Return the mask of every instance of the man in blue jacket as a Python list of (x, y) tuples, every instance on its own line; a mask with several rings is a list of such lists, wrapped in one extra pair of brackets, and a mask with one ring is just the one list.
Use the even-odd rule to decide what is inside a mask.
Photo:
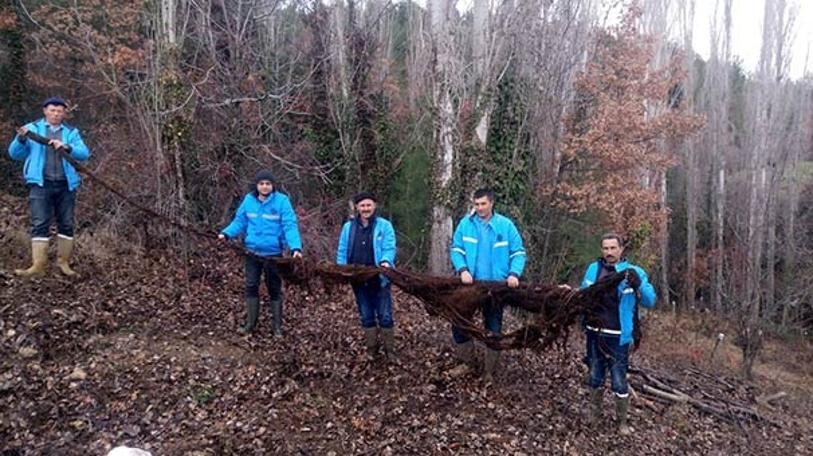
[[(354, 264), (368, 266), (393, 267), (395, 263), (396, 249), (396, 239), (392, 224), (386, 219), (376, 214), (376, 198), (371, 192), (361, 192), (353, 198), (356, 211), (356, 215), (344, 224), (340, 234), (336, 262), (340, 265)], [(365, 336), (365, 344), (369, 357), (374, 357), (378, 351), (378, 338), (379, 328), (385, 356), (391, 359), (394, 355), (394, 325), (392, 309), (392, 300), (389, 280), (382, 275), (362, 284), (353, 284), (353, 288), (362, 326)]]
[(584, 319), (587, 344), (586, 360), (589, 368), (590, 410), (590, 418), (593, 423), (598, 423), (601, 418), (602, 396), (606, 372), (610, 371), (612, 391), (615, 395), (616, 412), (619, 434), (627, 435), (631, 432), (627, 424), (627, 414), (629, 406), (629, 387), (626, 379), (630, 344), (634, 341), (638, 323), (638, 305), (648, 308), (654, 307), (656, 296), (654, 288), (650, 283), (646, 272), (638, 266), (628, 262), (624, 256), (624, 246), (622, 238), (617, 233), (608, 233), (602, 236), (601, 245), (602, 256), (588, 266), (580, 287), (587, 288), (605, 276), (614, 272), (626, 272), (627, 276), (616, 289), (605, 295), (599, 303), (594, 303), (593, 311)]
[(254, 331), (259, 315), (259, 289), (261, 276), (265, 273), (265, 281), (271, 303), (273, 332), (276, 337), (282, 337), (282, 311), (283, 303), (282, 280), (278, 273), (276, 263), (263, 258), (268, 257), (281, 257), (286, 247), (290, 249), (294, 258), (300, 257), (302, 248), (296, 214), (287, 195), (275, 189), (274, 175), (268, 170), (261, 170), (256, 175), (255, 182), (256, 189), (245, 196), (232, 221), (218, 236), (223, 240), (244, 236), (244, 246), (255, 256), (245, 255), (245, 294), (247, 313), (246, 323), (240, 332), (247, 334)]
[[(483, 281), (505, 281), (509, 287), (517, 287), (525, 265), (526, 255), (522, 239), (515, 225), (509, 218), (493, 211), (495, 197), (491, 189), (479, 189), (473, 194), (474, 211), (459, 222), (453, 236), (450, 254), (452, 265), (464, 284), (471, 284), (474, 280)], [(452, 333), (459, 357), (464, 366), (472, 366), (474, 362), (474, 345), (471, 337), (459, 328), (452, 326)], [(501, 335), (503, 308), (498, 304), (490, 303), (483, 306), (482, 311), (486, 330), (495, 335)], [(483, 379), (488, 382), (492, 381), (495, 368), (499, 359), (499, 352), (486, 347), (483, 359)]]
[[(27, 269), (15, 269), (15, 274), (25, 277), (42, 275), (45, 269), (51, 222), (56, 214), (58, 239), (58, 254), (57, 265), (63, 274), (70, 277), (77, 276), (76, 272), (70, 267), (70, 260), (74, 245), (74, 214), (76, 191), (80, 185), (81, 179), (75, 168), (55, 150), (61, 148), (67, 149), (70, 156), (79, 161), (86, 161), (91, 153), (84, 143), (78, 130), (63, 122), (66, 115), (66, 101), (57, 97), (47, 98), (42, 106), (44, 117), (34, 122), (18, 128), (15, 136), (8, 149), (10, 157), (15, 160), (24, 161), (24, 178), (30, 189), (29, 200), (30, 204), (32, 265)], [(50, 139), (49, 146), (42, 145), (26, 138), (29, 131)]]

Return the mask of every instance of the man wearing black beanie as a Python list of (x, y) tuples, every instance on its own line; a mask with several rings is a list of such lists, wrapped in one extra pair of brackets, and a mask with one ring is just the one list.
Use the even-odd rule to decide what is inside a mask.
[(264, 258), (281, 257), (285, 249), (289, 248), (293, 257), (300, 257), (302, 248), (296, 214), (287, 195), (276, 190), (274, 177), (271, 171), (263, 169), (255, 175), (255, 190), (245, 196), (232, 222), (219, 233), (219, 238), (223, 240), (244, 236), (244, 246), (254, 255), (247, 255), (245, 260), (246, 288), (245, 294), (247, 313), (246, 325), (240, 331), (245, 334), (253, 332), (259, 318), (259, 291), (260, 281), (263, 274), (270, 299), (273, 332), (276, 337), (282, 337), (282, 309), (283, 305), (282, 280), (278, 274), (276, 262)]

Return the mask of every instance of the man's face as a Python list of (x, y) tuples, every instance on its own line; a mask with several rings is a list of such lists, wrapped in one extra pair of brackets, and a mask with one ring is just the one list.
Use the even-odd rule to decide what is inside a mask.
[(273, 183), (269, 180), (260, 180), (256, 186), (258, 193), (264, 196), (269, 195), (273, 190)]
[(474, 199), (475, 210), (480, 218), (486, 219), (492, 216), (493, 210), (493, 202), (486, 196)]
[(374, 213), (376, 208), (376, 204), (374, 200), (368, 198), (360, 201), (356, 204), (356, 209), (362, 219), (367, 220), (371, 218)]
[(44, 115), (48, 123), (55, 126), (61, 124), (65, 116), (65, 107), (60, 105), (47, 105), (43, 110)]
[(607, 264), (612, 265), (616, 264), (620, 259), (623, 253), (623, 248), (619, 245), (619, 241), (616, 239), (606, 239), (601, 242), (602, 256)]

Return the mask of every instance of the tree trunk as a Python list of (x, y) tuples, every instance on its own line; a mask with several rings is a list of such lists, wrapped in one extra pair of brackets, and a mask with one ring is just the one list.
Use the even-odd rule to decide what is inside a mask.
[(686, 310), (694, 308), (695, 304), (695, 292), (697, 234), (697, 205), (698, 207), (696, 184), (697, 180), (696, 175), (700, 172), (697, 168), (696, 150), (692, 139), (687, 142), (686, 149), (686, 196), (687, 229), (686, 252), (686, 272), (683, 301), (684, 305), (682, 309)]
[(714, 307), (719, 316), (724, 313), (723, 297), (724, 293), (725, 242), (724, 237), (725, 227), (724, 220), (726, 191), (725, 187), (726, 183), (725, 176), (725, 151), (718, 151), (716, 155), (721, 156), (716, 160), (717, 164), (717, 170), (715, 178), (715, 217), (714, 221), (715, 241), (715, 249), (717, 253), (714, 264), (715, 268), (714, 277)]
[[(698, 219), (698, 176), (699, 172), (697, 152), (694, 138), (690, 138), (686, 143), (686, 192), (687, 230), (686, 257), (686, 274), (683, 301), (685, 310), (695, 308), (696, 278), (697, 223)], [(693, 28), (695, 9), (695, 0), (681, 0), (681, 22), (683, 30), (684, 46), (687, 55), (685, 65), (689, 75), (685, 84), (685, 91), (692, 94), (694, 85), (694, 53), (692, 48), (693, 40)], [(694, 110), (694, 104), (689, 96), (689, 109)]]
[(434, 0), (429, 4), (432, 27), (432, 34), (436, 53), (435, 60), (433, 88), (434, 105), (436, 114), (435, 139), (434, 191), (430, 240), (429, 269), (433, 274), (442, 274), (450, 272), (449, 247), (451, 241), (453, 225), (450, 203), (450, 185), (455, 164), (455, 143), (454, 138), (456, 117), (450, 94), (451, 87), (450, 66), (453, 60), (453, 42), (449, 23), (454, 5), (450, 0)]
[[(800, 154), (800, 150), (802, 146), (801, 141), (797, 141), (794, 145), (793, 151), (791, 155), (788, 196), (788, 200), (786, 217), (786, 225), (784, 257), (784, 281), (787, 285), (796, 283), (796, 252), (797, 248), (796, 231), (796, 214), (798, 210), (799, 202), (799, 194), (800, 188), (799, 181), (798, 166)], [(781, 324), (783, 328), (787, 328), (790, 321), (790, 311), (793, 299), (785, 299), (782, 307)], [(802, 122), (803, 129), (810, 123)], [(802, 100), (806, 97), (800, 97)], [(800, 136), (801, 132), (796, 134)]]
[[(673, 312), (676, 312), (674, 302), (670, 302), (671, 297), (669, 283), (669, 224), (668, 217), (662, 228), (659, 245), (660, 249), (660, 275), (659, 282), (660, 300), (665, 303), (670, 304)], [(658, 177), (660, 188), (660, 201), (661, 207), (667, 207), (668, 203), (667, 184), (666, 172), (661, 172)]]
[(776, 205), (778, 202), (776, 198), (772, 198), (767, 206), (766, 229), (766, 274), (764, 292), (765, 320), (772, 320), (775, 314), (775, 293), (776, 235), (776, 218), (777, 214)]

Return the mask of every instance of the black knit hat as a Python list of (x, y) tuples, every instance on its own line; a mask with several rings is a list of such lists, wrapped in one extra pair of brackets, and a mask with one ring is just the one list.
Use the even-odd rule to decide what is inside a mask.
[(270, 170), (266, 169), (263, 169), (258, 172), (255, 177), (255, 184), (259, 183), (261, 181), (266, 180), (272, 182), (272, 184), (275, 183), (275, 179), (273, 174)]
[(365, 192), (360, 192), (356, 194), (353, 198), (354, 205), (355, 204), (357, 204), (363, 200), (367, 199), (371, 199), (372, 201), (377, 202), (375, 195), (371, 192), (363, 191)]

